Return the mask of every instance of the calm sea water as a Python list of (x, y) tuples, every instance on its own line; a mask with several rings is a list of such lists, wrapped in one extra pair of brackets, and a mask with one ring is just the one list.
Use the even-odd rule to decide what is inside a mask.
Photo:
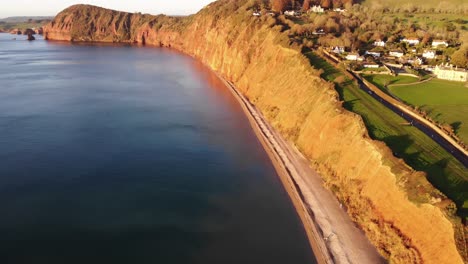
[(40, 39), (28, 43), (23, 36), (0, 34), (0, 263), (227, 263), (313, 263), (314, 259), (297, 215), (268, 158), (254, 134), (240, 107), (220, 81), (204, 67), (189, 57), (164, 49), (110, 45), (54, 43)]

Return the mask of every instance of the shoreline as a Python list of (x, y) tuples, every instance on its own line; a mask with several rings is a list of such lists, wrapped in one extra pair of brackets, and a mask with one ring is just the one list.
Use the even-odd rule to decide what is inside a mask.
[[(314, 256), (318, 264), (334, 263), (331, 258), (328, 250), (323, 242), (322, 236), (320, 236), (316, 227), (301, 198), (297, 189), (297, 185), (289, 174), (277, 151), (275, 151), (272, 143), (260, 126), (259, 121), (256, 119), (254, 114), (258, 114), (258, 111), (253, 112), (251, 104), (235, 87), (232, 83), (224, 79), (219, 73), (212, 71), (225, 85), (239, 104), (247, 118), (257, 138), (260, 142), (271, 161), (283, 185), (283, 187), (287, 193), (301, 221)], [(263, 119), (259, 116), (257, 117)]]
[[(385, 263), (383, 259), (361, 230), (356, 227), (334, 195), (322, 185), (322, 181), (319, 175), (309, 166), (308, 162), (296, 148), (291, 146), (282, 138), (280, 134), (271, 127), (260, 111), (255, 108), (232, 83), (223, 78), (219, 73), (212, 70), (215, 75), (222, 81), (237, 101), (245, 113), (254, 132), (270, 159), (302, 223), (312, 251), (318, 264), (329, 263)], [(310, 201), (316, 197), (315, 193), (319, 194), (324, 192), (329, 194), (323, 199), (330, 199), (329, 203), (323, 204), (319, 201)], [(332, 224), (335, 216), (348, 224), (343, 228), (334, 228), (337, 223)], [(311, 184), (303, 179), (309, 176), (315, 176), (316, 184)], [(297, 166), (296, 162), (302, 162), (307, 167)], [(341, 211), (342, 215), (336, 215), (336, 210)], [(326, 206), (334, 207), (335, 210), (329, 210)], [(309, 175), (308, 170), (314, 175)]]

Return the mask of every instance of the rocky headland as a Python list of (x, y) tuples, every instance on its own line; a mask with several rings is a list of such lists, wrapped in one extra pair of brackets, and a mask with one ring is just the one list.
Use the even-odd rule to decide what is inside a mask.
[[(371, 139), (361, 118), (343, 108), (333, 84), (321, 79), (319, 69), (314, 69), (302, 54), (300, 45), (291, 42), (285, 26), (272, 16), (253, 17), (251, 1), (237, 1), (221, 0), (207, 6), (195, 15), (184, 17), (153, 16), (145, 14), (120, 12), (87, 5), (76, 5), (68, 8), (57, 15), (53, 21), (44, 28), (45, 39), (67, 41), (136, 43), (174, 48), (196, 58), (219, 73), (223, 78), (232, 82), (249, 102), (262, 112), (266, 119), (288, 142), (296, 147), (308, 160), (313, 168), (320, 173), (324, 184), (345, 206), (349, 215), (365, 233), (367, 237), (385, 258), (393, 263), (464, 263), (455, 243), (453, 224), (437, 205), (443, 195), (428, 183), (423, 173), (414, 170), (392, 155), (391, 151), (382, 143)], [(428, 198), (424, 201), (414, 200), (408, 185), (412, 181), (419, 181), (419, 191), (427, 193)]]

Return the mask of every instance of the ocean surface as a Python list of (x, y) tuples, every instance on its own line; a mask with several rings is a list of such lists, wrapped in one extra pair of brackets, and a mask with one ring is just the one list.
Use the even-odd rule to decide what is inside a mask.
[(192, 58), (167, 49), (105, 44), (76, 44), (44, 41), (40, 38), (30, 43), (24, 37), (0, 33), (0, 264), (137, 263), (315, 263), (301, 223), (272, 165), (237, 102), (216, 76)]

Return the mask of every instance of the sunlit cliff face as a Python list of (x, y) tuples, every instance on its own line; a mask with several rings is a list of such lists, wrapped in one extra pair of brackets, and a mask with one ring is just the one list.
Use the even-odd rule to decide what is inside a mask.
[(134, 42), (174, 48), (193, 56), (234, 82), (243, 94), (260, 109), (274, 127), (299, 148), (321, 174), (324, 181), (347, 206), (349, 214), (365, 232), (367, 236), (383, 255), (392, 261), (402, 263), (463, 263), (454, 242), (454, 231), (452, 225), (438, 208), (430, 204), (415, 204), (409, 200), (405, 188), (405, 180), (412, 177), (424, 177), (403, 164), (401, 160), (394, 158), (388, 148), (381, 143), (371, 140), (360, 117), (344, 110), (332, 85), (322, 80), (298, 50), (290, 45), (287, 32), (281, 32), (281, 26), (275, 26), (275, 19), (270, 17), (254, 18), (246, 1), (222, 1), (211, 5), (194, 16), (179, 19), (162, 16), (157, 17), (123, 13), (87, 6), (74, 6), (57, 15), (54, 21), (45, 28), (45, 36), (51, 40), (95, 41), (116, 42)]

